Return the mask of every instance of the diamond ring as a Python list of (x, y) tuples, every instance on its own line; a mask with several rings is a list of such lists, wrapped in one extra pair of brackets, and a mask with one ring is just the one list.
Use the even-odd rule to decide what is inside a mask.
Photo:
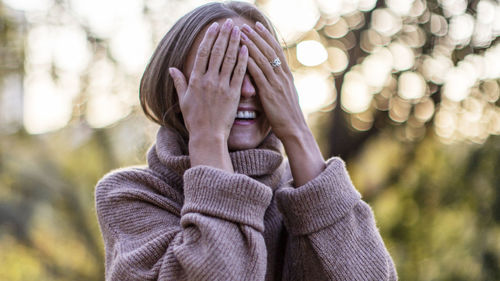
[(277, 57), (272, 61), (270, 63), (273, 68), (277, 67), (281, 65), (281, 63), (280, 59)]

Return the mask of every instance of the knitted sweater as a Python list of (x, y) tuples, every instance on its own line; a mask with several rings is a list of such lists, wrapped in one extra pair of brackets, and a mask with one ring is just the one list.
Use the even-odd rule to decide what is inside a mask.
[(259, 148), (230, 152), (235, 174), (207, 166), (190, 167), (190, 163), (174, 133), (163, 127), (158, 132), (156, 144), (152, 146), (147, 155), (148, 166), (123, 169), (111, 172), (98, 182), (95, 194), (97, 214), (105, 245), (106, 280), (349, 280), (397, 280), (395, 268), (376, 227), (372, 211), (352, 185), (342, 160), (338, 158), (329, 159), (325, 170), (305, 185), (294, 188), (288, 163), (283, 159), (281, 142), (271, 133)]

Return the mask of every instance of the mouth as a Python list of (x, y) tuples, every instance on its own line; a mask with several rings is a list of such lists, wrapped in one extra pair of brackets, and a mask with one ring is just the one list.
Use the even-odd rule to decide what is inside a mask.
[(236, 113), (234, 124), (237, 125), (249, 125), (255, 123), (257, 119), (259, 116), (259, 112), (253, 109), (250, 109), (238, 108), (237, 115)]

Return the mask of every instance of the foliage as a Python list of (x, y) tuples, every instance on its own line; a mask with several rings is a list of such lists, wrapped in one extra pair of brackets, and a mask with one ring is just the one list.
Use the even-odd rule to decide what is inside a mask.
[[(489, 22), (488, 6), (499, 14), (499, 4), (488, 0), (474, 1), (421, 0), (407, 1), (339, 1), (341, 6), (334, 8), (322, 0), (297, 2), (306, 4), (302, 18), (313, 25), (298, 34), (283, 32), (291, 65), (300, 85), (310, 85), (305, 74), (313, 73), (328, 82), (326, 98), (321, 105), (322, 109), (309, 115), (309, 120), (326, 156), (339, 155), (346, 160), (354, 183), (373, 208), (383, 237), (395, 261), (401, 280), (500, 280), (500, 145), (499, 74), (494, 59), (498, 58), (498, 20)], [(91, 15), (100, 15), (101, 9), (78, 10), (81, 1), (48, 1), (50, 8), (20, 12), (9, 7), (23, 2), (3, 0), (0, 6), (0, 280), (104, 280), (103, 247), (95, 215), (93, 190), (98, 179), (111, 170), (120, 167), (145, 163), (145, 153), (154, 140), (156, 127), (139, 113), (136, 89), (142, 69), (153, 46), (178, 16), (189, 9), (190, 1), (118, 1), (122, 6), (132, 5), (140, 19), (131, 25), (146, 28), (133, 31), (130, 26), (106, 28), (91, 21)], [(320, 42), (329, 55), (327, 60), (307, 67), (299, 43), (310, 40)], [(121, 27), (133, 35), (132, 40), (150, 43), (149, 49), (132, 49), (114, 38), (122, 36)], [(120, 7), (113, 6), (114, 0), (95, 2), (117, 10), (108, 17), (117, 22), (125, 21)], [(280, 0), (255, 2), (272, 16)], [(464, 35), (455, 29), (461, 22), (472, 23), (476, 28)], [(316, 94), (316, 87), (307, 92), (299, 91), (302, 100)], [(292, 4), (277, 9), (282, 14), (293, 14)], [(61, 34), (71, 34), (78, 44), (71, 46)], [(314, 21), (306, 20), (310, 8), (318, 10)], [(55, 120), (43, 119), (54, 112)], [(84, 50), (85, 56), (77, 55), (75, 50)]]

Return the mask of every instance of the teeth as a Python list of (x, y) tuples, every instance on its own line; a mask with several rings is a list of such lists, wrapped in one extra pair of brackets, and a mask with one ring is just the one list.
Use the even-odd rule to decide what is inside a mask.
[(243, 119), (252, 119), (256, 118), (256, 112), (254, 111), (238, 111), (236, 117), (236, 118)]

